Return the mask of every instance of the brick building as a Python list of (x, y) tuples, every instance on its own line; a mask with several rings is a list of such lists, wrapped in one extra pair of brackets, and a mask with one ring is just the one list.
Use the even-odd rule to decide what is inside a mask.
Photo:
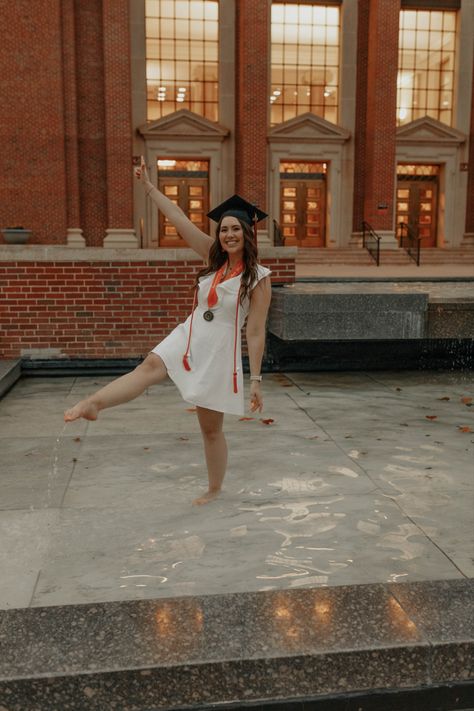
[(21, 222), (33, 230), (33, 244), (139, 245), (141, 217), (143, 221), (142, 247), (183, 246), (171, 227), (164, 224), (132, 179), (132, 156), (145, 155), (154, 179), (207, 229), (205, 210), (236, 190), (269, 210), (268, 242), (275, 241), (274, 221), (279, 224), (281, 243), (318, 248), (351, 245), (365, 218), (392, 245), (397, 223), (405, 220), (420, 230), (425, 246), (454, 247), (472, 241), (474, 230), (474, 173), (467, 168), (474, 149), (473, 74), (474, 0), (353, 0), (317, 2), (271, 2), (267, 0), (39, 0), (35, 2), (2, 2), (2, 69), (4, 88), (0, 141), (4, 176), (1, 187), (1, 227)]
[[(0, 57), (2, 73), (0, 228), (21, 225), (32, 230), (29, 248), (17, 253), (24, 269), (40, 257), (36, 245), (51, 246), (41, 252), (40, 263), (53, 266), (66, 261), (75, 275), (74, 264), (112, 264), (112, 258), (149, 268), (150, 259), (167, 264), (169, 274), (190, 258), (174, 228), (162, 218), (133, 178), (132, 163), (145, 154), (152, 180), (206, 230), (211, 229), (205, 211), (236, 191), (270, 213), (259, 238), (279, 280), (294, 278), (294, 246), (310, 250), (359, 248), (363, 221), (368, 222), (381, 238), (382, 247), (396, 248), (400, 222), (408, 225), (421, 239), (422, 246), (448, 251), (474, 245), (474, 88), (473, 74), (474, 0), (279, 0), (34, 0), (1, 0)], [(109, 354), (130, 352), (129, 342), (109, 338)], [(3, 258), (3, 268), (9, 270), (11, 259)]]

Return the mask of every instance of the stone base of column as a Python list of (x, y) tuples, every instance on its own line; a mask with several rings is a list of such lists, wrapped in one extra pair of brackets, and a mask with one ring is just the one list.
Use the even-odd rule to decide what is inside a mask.
[(474, 248), (474, 233), (464, 233), (460, 246), (463, 248)]
[(258, 246), (273, 246), (273, 242), (270, 238), (268, 230), (258, 229), (257, 234)]
[(106, 248), (120, 249), (127, 248), (138, 248), (139, 244), (134, 230), (132, 229), (111, 228), (106, 230), (106, 236), (104, 239), (103, 247)]
[(381, 238), (380, 245), (380, 249), (399, 249), (399, 242), (396, 237), (396, 233), (393, 231), (388, 231), (376, 230), (377, 235)]
[(363, 246), (363, 234), (360, 232), (352, 232), (349, 240), (348, 247), (351, 248), (359, 248)]
[(67, 228), (67, 246), (74, 248), (85, 248), (86, 244), (85, 238), (84, 238), (82, 233), (82, 229), (78, 228)]

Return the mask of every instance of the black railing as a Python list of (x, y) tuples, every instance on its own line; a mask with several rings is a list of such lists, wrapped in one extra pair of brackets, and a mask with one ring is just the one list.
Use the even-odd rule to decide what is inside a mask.
[(376, 233), (368, 222), (364, 221), (362, 222), (363, 240), (363, 247), (367, 249), (369, 253), (375, 261), (377, 266), (381, 265), (380, 264), (380, 243), (381, 237)]
[(419, 266), (420, 264), (420, 247), (421, 239), (412, 227), (406, 223), (402, 222), (398, 226), (398, 236), (401, 248), (404, 248), (412, 260)]
[(279, 223), (274, 219), (273, 220), (273, 238), (274, 246), (283, 246), (284, 244), (282, 233)]

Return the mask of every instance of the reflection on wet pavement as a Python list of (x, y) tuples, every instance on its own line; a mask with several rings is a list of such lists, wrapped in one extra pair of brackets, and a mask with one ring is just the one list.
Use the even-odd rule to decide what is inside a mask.
[[(400, 582), (473, 576), (473, 444), (472, 375), (464, 373), (304, 373), (267, 376), (265, 384), (265, 416), (275, 421), (268, 427), (257, 419), (226, 418), (225, 429), (231, 457), (221, 498), (200, 509), (190, 503), (206, 487), (206, 472), (197, 422), (170, 384), (154, 388), (132, 403), (102, 414), (100, 423), (76, 423), (62, 431), (61, 414), (65, 406), (88, 389), (80, 378), (61, 379), (61, 388), (52, 380), (24, 379), (0, 403), (0, 435), (3, 462), (0, 513), (0, 562), (6, 575), (0, 581), (0, 608), (111, 600), (381, 582)], [(24, 421), (28, 410), (28, 425), (23, 432), (12, 424)], [(35, 433), (35, 407), (40, 415)]]

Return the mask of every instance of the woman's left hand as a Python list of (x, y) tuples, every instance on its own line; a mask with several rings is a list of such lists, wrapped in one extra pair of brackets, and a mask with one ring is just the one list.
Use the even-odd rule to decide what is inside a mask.
[(251, 381), (250, 390), (250, 411), (253, 412), (257, 411), (262, 412), (263, 406), (263, 398), (261, 390), (261, 386), (259, 381)]

